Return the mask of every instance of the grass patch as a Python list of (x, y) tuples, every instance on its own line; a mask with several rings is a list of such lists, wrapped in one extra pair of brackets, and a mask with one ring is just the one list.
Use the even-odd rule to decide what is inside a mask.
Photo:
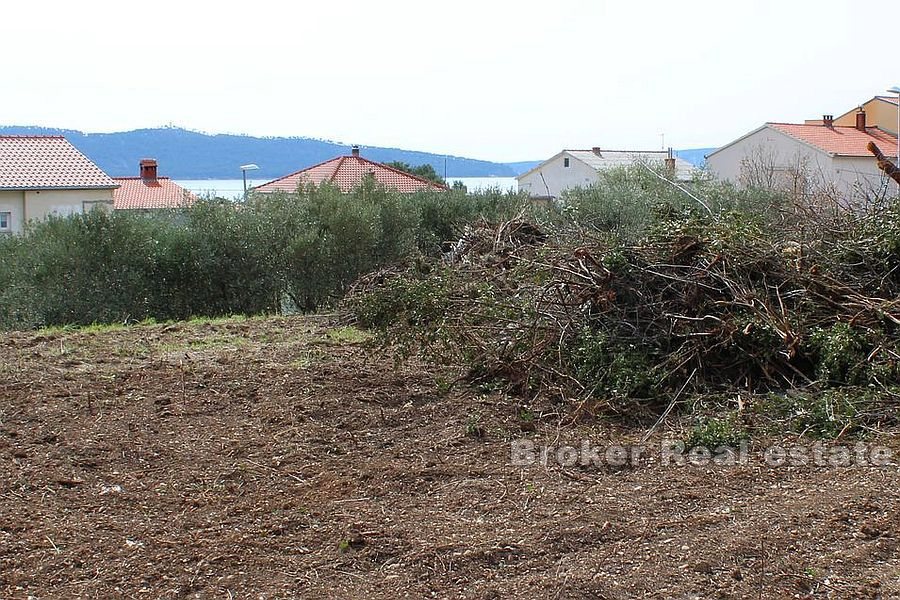
[(213, 349), (230, 347), (237, 348), (245, 346), (248, 344), (247, 338), (230, 335), (212, 336), (199, 339), (194, 339), (190, 340), (185, 343), (172, 343), (162, 344), (155, 349), (163, 353), (170, 353), (190, 351), (199, 351)]
[(303, 350), (295, 359), (291, 361), (290, 366), (295, 369), (304, 370), (309, 368), (320, 361), (324, 357), (324, 353), (318, 350), (312, 349), (314, 350)]
[(197, 317), (193, 317), (185, 323), (192, 326), (211, 325), (219, 325), (246, 322), (252, 318), (241, 314), (232, 315), (219, 317), (205, 317), (201, 316)]
[(50, 326), (39, 329), (36, 333), (39, 335), (52, 335), (77, 333), (92, 334), (99, 334), (112, 332), (127, 329), (130, 325), (122, 323), (110, 323), (106, 324), (98, 323), (82, 326), (76, 325)]
[(374, 336), (370, 333), (351, 326), (332, 329), (326, 332), (326, 340), (331, 343), (338, 344), (359, 344), (369, 341)]

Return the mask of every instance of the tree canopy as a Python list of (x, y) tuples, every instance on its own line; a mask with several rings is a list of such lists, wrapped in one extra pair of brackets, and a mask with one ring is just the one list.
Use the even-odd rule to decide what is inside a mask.
[(416, 176), (436, 183), (442, 185), (446, 185), (445, 180), (437, 173), (432, 165), (427, 163), (416, 166), (412, 166), (406, 162), (398, 161), (393, 161), (384, 164), (391, 167)]

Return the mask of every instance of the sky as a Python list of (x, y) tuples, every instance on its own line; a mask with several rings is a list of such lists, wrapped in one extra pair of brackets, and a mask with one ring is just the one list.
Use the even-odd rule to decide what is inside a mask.
[(564, 148), (653, 149), (670, 146), (680, 149), (720, 146), (769, 121), (798, 122), (827, 113), (839, 115), (900, 82), (898, 34), (878, 25), (877, 12), (851, 1), (716, 1), (492, 0), (441, 2), (396, 0), (312, 2), (159, 0), (54, 2), (6, 2), (0, 44), (0, 125), (39, 125), (104, 133), (167, 125), (214, 133), (312, 137), (371, 146), (385, 146), (506, 162), (547, 158)]

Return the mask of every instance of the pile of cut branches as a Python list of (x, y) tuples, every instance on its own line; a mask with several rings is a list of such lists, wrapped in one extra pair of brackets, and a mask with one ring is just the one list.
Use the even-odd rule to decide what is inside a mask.
[(560, 397), (601, 400), (613, 407), (621, 399), (665, 406), (676, 395), (741, 390), (760, 392), (852, 386), (892, 389), (900, 375), (900, 226), (896, 206), (865, 214), (842, 212), (815, 215), (756, 215), (745, 212), (667, 214), (658, 218), (641, 240), (632, 242), (570, 228), (546, 233), (524, 222), (481, 224), (467, 231), (443, 263), (393, 274), (390, 280), (350, 295), (345, 303), (362, 325), (379, 329), (386, 343), (422, 345), (439, 357), (465, 365), (472, 381), (504, 381), (513, 391), (530, 396), (549, 393)]

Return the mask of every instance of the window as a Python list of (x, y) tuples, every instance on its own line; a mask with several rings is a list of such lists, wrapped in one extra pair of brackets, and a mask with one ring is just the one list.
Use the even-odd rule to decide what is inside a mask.
[(563, 162), (564, 168), (569, 168), (570, 166), (570, 159), (567, 157), (565, 157)]
[(96, 201), (83, 201), (82, 208), (84, 213), (88, 213), (95, 209), (106, 210), (112, 210), (112, 202), (101, 200)]
[(76, 205), (66, 204), (61, 205), (55, 205), (51, 206), (50, 213), (60, 217), (65, 217), (83, 212), (83, 208)]
[(11, 212), (0, 212), (0, 232), (8, 232), (12, 230), (12, 217)]

